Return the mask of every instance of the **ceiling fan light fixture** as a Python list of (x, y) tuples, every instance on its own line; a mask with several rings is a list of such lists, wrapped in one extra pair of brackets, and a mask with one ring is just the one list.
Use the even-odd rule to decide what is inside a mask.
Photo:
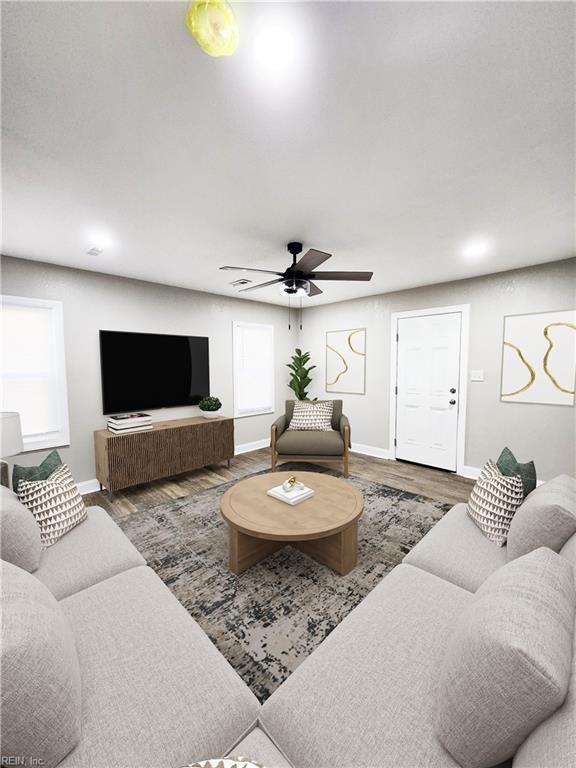
[(293, 279), (288, 278), (281, 285), (281, 293), (286, 295), (299, 297), (308, 296), (310, 292), (310, 283), (308, 280), (300, 279)]
[(228, 3), (224, 0), (194, 0), (190, 4), (186, 16), (185, 23), (191, 34), (198, 43), (204, 52), (213, 57), (228, 56), (234, 53), (237, 47), (239, 35), (238, 28), (234, 14)]

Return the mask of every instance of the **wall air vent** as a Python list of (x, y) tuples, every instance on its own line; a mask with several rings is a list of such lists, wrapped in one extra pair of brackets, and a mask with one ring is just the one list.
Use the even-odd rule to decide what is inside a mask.
[(246, 279), (242, 278), (231, 282), (230, 284), (235, 287), (238, 287), (250, 284), (253, 281)]
[(103, 251), (103, 248), (91, 247), (87, 252), (88, 255), (92, 256), (96, 256), (100, 255)]

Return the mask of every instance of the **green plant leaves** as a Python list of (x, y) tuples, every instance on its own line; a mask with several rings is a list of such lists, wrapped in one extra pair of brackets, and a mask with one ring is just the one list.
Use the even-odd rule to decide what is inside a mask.
[(308, 399), (308, 394), (306, 389), (312, 380), (309, 374), (316, 366), (307, 366), (311, 356), (308, 352), (302, 353), (301, 349), (296, 348), (295, 353), (292, 357), (291, 362), (285, 365), (292, 371), (289, 383), (289, 387), (293, 390), (298, 400), (304, 400)]

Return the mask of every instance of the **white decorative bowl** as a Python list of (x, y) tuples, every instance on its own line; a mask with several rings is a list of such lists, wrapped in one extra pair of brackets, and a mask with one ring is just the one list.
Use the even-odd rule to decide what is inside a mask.
[(218, 411), (202, 411), (202, 414), (204, 418), (209, 419), (213, 419), (218, 418), (220, 414), (219, 413)]

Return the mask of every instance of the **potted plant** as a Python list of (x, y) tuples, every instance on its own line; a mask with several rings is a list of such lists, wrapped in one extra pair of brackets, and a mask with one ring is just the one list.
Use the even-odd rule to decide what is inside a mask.
[(199, 403), (199, 407), (202, 412), (203, 418), (212, 419), (218, 417), (218, 412), (222, 406), (221, 401), (216, 397), (209, 396), (203, 398)]
[(289, 384), (289, 387), (294, 391), (295, 395), (298, 400), (308, 400), (308, 395), (307, 388), (311, 381), (310, 373), (316, 366), (307, 366), (310, 359), (310, 353), (307, 352), (303, 353), (301, 349), (296, 348), (294, 354), (290, 363), (286, 364), (292, 372)]

